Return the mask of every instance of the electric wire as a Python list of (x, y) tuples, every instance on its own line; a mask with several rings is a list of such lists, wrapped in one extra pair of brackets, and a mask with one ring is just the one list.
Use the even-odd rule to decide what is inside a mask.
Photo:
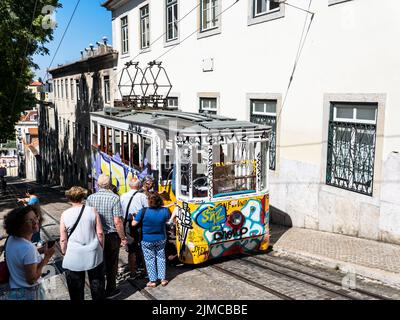
[(49, 70), (52, 65), (64, 39), (67, 32), (69, 28), (75, 14), (79, 5), (81, 0), (77, 0), (77, 1), (71, 16), (64, 32), (53, 57), (46, 71), (45, 79), (43, 81), (44, 83), (47, 79), (49, 74)]

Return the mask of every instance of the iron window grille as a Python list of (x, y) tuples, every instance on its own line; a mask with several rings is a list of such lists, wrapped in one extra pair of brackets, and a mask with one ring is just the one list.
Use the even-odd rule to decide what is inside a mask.
[(332, 103), (329, 126), (328, 137), (328, 153), (326, 179), (326, 184), (344, 189), (366, 195), (372, 196), (373, 192), (374, 165), (376, 138), (376, 124), (377, 110), (376, 105), (355, 104)]
[(176, 40), (178, 37), (178, 7), (177, 0), (166, 0), (166, 27), (167, 31), (166, 36), (166, 41)]
[(150, 44), (150, 36), (149, 15), (149, 5), (146, 5), (140, 9), (140, 22), (141, 42), (141, 49), (149, 48)]
[(276, 170), (276, 110), (277, 100), (251, 100), (251, 110), (250, 121), (254, 123), (264, 125), (271, 126), (272, 129), (271, 132), (269, 150), (269, 170)]

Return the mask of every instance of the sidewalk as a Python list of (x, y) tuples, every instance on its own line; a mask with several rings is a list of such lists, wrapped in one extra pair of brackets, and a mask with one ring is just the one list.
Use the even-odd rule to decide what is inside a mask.
[(303, 259), (307, 260), (311, 263), (335, 269), (339, 269), (345, 272), (354, 272), (359, 276), (374, 280), (377, 280), (395, 287), (400, 287), (400, 245), (396, 245), (387, 243), (353, 237), (325, 232), (299, 228), (287, 228), (279, 226), (271, 226), (271, 242), (273, 246), (274, 254), (296, 259)]

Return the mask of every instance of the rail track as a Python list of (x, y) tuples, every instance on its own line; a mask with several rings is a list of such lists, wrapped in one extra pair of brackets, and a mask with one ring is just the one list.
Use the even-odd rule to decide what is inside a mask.
[[(261, 257), (253, 255), (246, 255), (253, 259), (269, 263), (269, 264), (277, 266), (277, 267), (292, 271), (306, 276), (312, 278), (337, 286), (342, 287), (342, 283), (338, 281), (334, 281), (334, 280), (319, 276), (303, 270), (296, 268), (290, 267), (284, 264), (273, 260), (275, 258), (267, 257)], [(286, 272), (282, 271), (278, 271), (266, 266), (263, 266), (252, 261), (247, 260), (242, 258), (242, 261), (256, 265), (268, 270), (279, 273), (288, 277), (294, 278), (307, 283), (311, 285), (319, 286), (317, 284), (305, 281), (305, 280), (295, 276), (291, 275)], [(379, 300), (392, 300), (391, 298), (380, 295), (363, 289), (355, 288), (351, 291)], [(341, 292), (336, 291), (334, 292), (340, 295), (347, 296), (352, 299), (355, 299), (347, 293)], [(328, 289), (325, 286), (324, 289)], [(328, 290), (335, 291), (330, 289)]]

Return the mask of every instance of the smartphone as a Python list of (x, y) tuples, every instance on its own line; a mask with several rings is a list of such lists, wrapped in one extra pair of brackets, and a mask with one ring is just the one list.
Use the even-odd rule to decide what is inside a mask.
[(50, 248), (54, 246), (55, 244), (59, 239), (54, 239), (56, 240), (49, 240), (47, 243), (47, 247)]

